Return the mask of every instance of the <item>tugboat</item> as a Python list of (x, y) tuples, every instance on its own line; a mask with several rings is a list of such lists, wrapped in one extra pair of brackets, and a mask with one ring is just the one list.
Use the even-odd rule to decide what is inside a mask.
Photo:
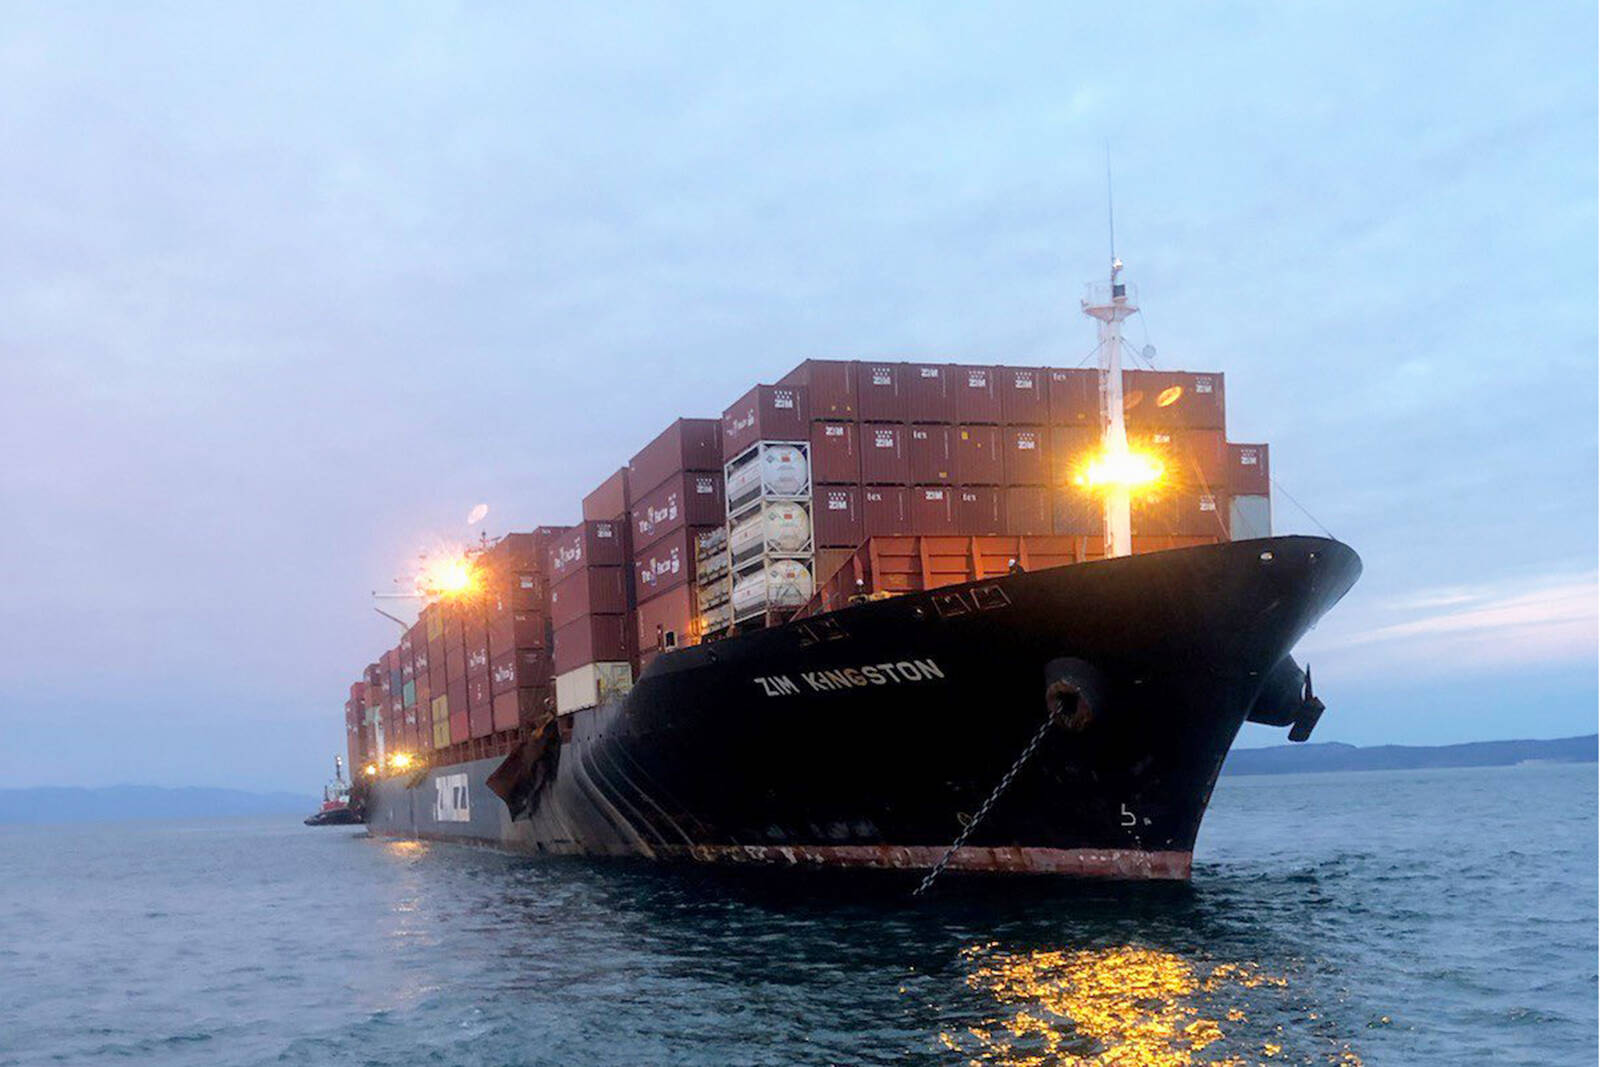
[(351, 788), (344, 778), (342, 757), (335, 756), (335, 778), (325, 785), (323, 801), (319, 810), (304, 819), (304, 824), (310, 826), (343, 825), (358, 825), (366, 822), (361, 803), (352, 803)]

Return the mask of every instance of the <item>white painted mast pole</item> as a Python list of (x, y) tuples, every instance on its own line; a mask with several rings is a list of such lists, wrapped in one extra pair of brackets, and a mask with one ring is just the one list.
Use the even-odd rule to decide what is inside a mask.
[[(1128, 470), (1128, 445), (1124, 420), (1121, 357), (1121, 321), (1138, 311), (1119, 278), (1123, 264), (1113, 256), (1108, 287), (1102, 294), (1093, 283), (1083, 304), (1084, 313), (1099, 320), (1102, 449), (1111, 470), (1121, 472)], [(1105, 554), (1109, 557), (1131, 556), (1131, 496), (1129, 487), (1123, 479), (1115, 477), (1105, 488), (1104, 505)]]

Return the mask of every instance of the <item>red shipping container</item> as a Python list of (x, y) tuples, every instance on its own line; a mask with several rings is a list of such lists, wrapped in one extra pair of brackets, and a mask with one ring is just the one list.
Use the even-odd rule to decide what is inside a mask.
[(918, 536), (934, 536), (954, 533), (954, 489), (946, 486), (918, 486), (911, 489), (909, 506), (911, 531)]
[(721, 423), (720, 419), (693, 419), (683, 418), (676, 421), (632, 457), (628, 467), (631, 502), (637, 501), (676, 474), (682, 472), (722, 472)]
[(468, 679), (487, 675), (489, 662), (488, 637), (488, 628), (485, 622), (471, 621), (464, 627), (465, 672)]
[(548, 616), (543, 612), (521, 611), (503, 613), (493, 617), (489, 628), (491, 652), (497, 655), (505, 651), (515, 649), (548, 647), (549, 637), (547, 624)]
[(1071, 485), (1052, 490), (1052, 526), (1054, 534), (1104, 537), (1104, 505), (1101, 497)]
[(870, 423), (862, 425), (862, 481), (866, 484), (907, 484), (909, 480), (909, 466), (907, 458), (906, 427), (902, 424)]
[(861, 481), (862, 469), (857, 424), (848, 421), (825, 420), (813, 422), (810, 435), (812, 476), (814, 484), (840, 483), (857, 484)]
[(904, 378), (906, 369), (902, 364), (883, 362), (862, 362), (857, 364), (857, 378), (860, 419), (864, 421), (901, 422), (907, 418), (908, 405)]
[(1049, 422), (1054, 425), (1067, 426), (1088, 426), (1098, 428), (1101, 416), (1099, 374), (1095, 368), (1051, 369), (1047, 371)]
[(465, 678), (453, 680), (447, 685), (446, 694), (452, 716), (464, 713), (467, 708), (467, 684)]
[(487, 737), (494, 732), (493, 723), (493, 711), (492, 698), (485, 692), (485, 702), (481, 704), (469, 703), (468, 712), (470, 737), (475, 738)]
[(449, 740), (452, 745), (463, 743), (470, 739), (468, 713), (464, 706), (459, 710), (452, 711), (449, 717)]
[(781, 379), (779, 385), (806, 386), (809, 402), (811, 419), (853, 420), (857, 418), (859, 407), (857, 381), (859, 364), (848, 361), (822, 360), (807, 360)]
[(419, 691), (427, 685), (430, 671), (430, 659), (429, 646), (425, 640), (419, 640), (413, 646), (413, 677)]
[(724, 494), (724, 479), (721, 473), (689, 472), (672, 475), (659, 486), (636, 500), (631, 511), (633, 540), (632, 549), (636, 561), (645, 548), (688, 526), (720, 525), (725, 519)]
[(585, 521), (557, 538), (550, 549), (548, 561), (551, 580), (557, 582), (579, 569), (589, 566), (621, 566), (627, 562), (623, 536), (625, 529), (622, 523), (610, 521)]
[(492, 692), (498, 694), (514, 689), (550, 684), (553, 679), (553, 663), (548, 652), (540, 649), (524, 649), (501, 654), (492, 661), (490, 676)]
[(1043, 536), (1051, 533), (1050, 492), (1041, 486), (1021, 485), (1005, 488), (1005, 536), (1016, 537)]
[(493, 728), (497, 732), (534, 724), (554, 711), (553, 689), (549, 685), (511, 690), (495, 695), (493, 702)]
[(1002, 506), (1003, 490), (990, 486), (965, 486), (955, 489), (954, 510), (955, 533), (974, 536), (997, 535), (1005, 533), (1005, 519)]
[(862, 488), (862, 521), (864, 538), (906, 535), (909, 531), (909, 508), (908, 491), (904, 487), (869, 486)]
[(640, 601), (657, 596), (686, 582), (694, 575), (696, 558), (695, 538), (708, 527), (703, 524), (698, 526), (683, 528), (643, 550), (636, 552), (634, 569), (635, 595)]
[(584, 665), (600, 662), (618, 662), (630, 660), (625, 615), (592, 615), (582, 617), (555, 630), (554, 668), (558, 675)]
[(963, 484), (976, 485), (995, 485), (1003, 482), (1003, 465), (1000, 444), (1000, 431), (998, 427), (990, 426), (962, 425), (955, 428), (953, 435), (954, 466), (957, 480)]
[(959, 366), (951, 368), (949, 389), (954, 401), (955, 421), (962, 423), (986, 423), (995, 424), (1001, 422), (1001, 410), (999, 393), (995, 387), (995, 374), (993, 368), (982, 366)]
[(637, 639), (641, 662), (646, 663), (657, 654), (696, 643), (696, 602), (694, 586), (683, 584), (665, 593), (640, 602), (637, 613), (638, 626)]
[(921, 484), (942, 484), (953, 483), (955, 476), (951, 445), (950, 427), (942, 424), (919, 424), (909, 426), (906, 432), (908, 465), (911, 481)]
[(994, 369), (997, 390), (999, 394), (1003, 421), (1008, 424), (1044, 425), (1049, 421), (1049, 392), (1047, 375), (1044, 368), (999, 366)]
[(561, 527), (540, 527), (533, 531), (506, 534), (479, 557), (480, 564), (496, 573), (542, 569), (545, 564), (545, 555), (549, 540), (563, 531)]
[(464, 682), (467, 675), (466, 655), (467, 651), (465, 644), (460, 642), (452, 643), (447, 640), (445, 648), (446, 676), (447, 684), (453, 684), (457, 682)]
[(1219, 373), (1129, 370), (1124, 372), (1124, 408), (1129, 427), (1162, 427), (1225, 430), (1224, 377)]
[(853, 486), (820, 487), (815, 490), (813, 513), (814, 544), (820, 548), (854, 548), (864, 540), (861, 495), (861, 488)]
[(551, 619), (553, 627), (558, 629), (583, 615), (598, 614), (623, 614), (628, 610), (626, 569), (618, 566), (595, 566), (582, 569), (564, 578), (553, 588), (551, 596)]
[(722, 452), (724, 461), (733, 459), (758, 441), (804, 442), (809, 440), (809, 416), (806, 388), (799, 386), (758, 385), (722, 413)]
[(1271, 483), (1269, 461), (1269, 450), (1267, 444), (1228, 444), (1226, 448), (1228, 472), (1225, 482), (1228, 492), (1233, 495), (1270, 495)]
[(628, 468), (620, 468), (606, 479), (595, 489), (582, 499), (582, 516), (587, 521), (620, 521), (624, 519), (630, 502)]
[(905, 390), (907, 398), (907, 419), (914, 422), (948, 423), (958, 421), (956, 417), (955, 394), (950, 387), (952, 366), (935, 364), (910, 364), (905, 367)]
[(1053, 487), (1071, 486), (1075, 484), (1091, 458), (1100, 451), (1100, 432), (1097, 426), (1055, 426), (1050, 429), (1050, 446), (1047, 454), (1049, 475), (1047, 483)]
[(1050, 478), (1050, 468), (1047, 458), (1047, 431), (1044, 427), (1024, 426), (1012, 426), (1005, 429), (1002, 438), (1005, 450), (1004, 463), (1005, 480), (1008, 485), (1047, 485)]

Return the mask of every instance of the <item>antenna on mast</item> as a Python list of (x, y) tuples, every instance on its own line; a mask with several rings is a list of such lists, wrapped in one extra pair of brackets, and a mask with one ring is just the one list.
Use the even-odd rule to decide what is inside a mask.
[(1107, 194), (1108, 226), (1109, 249), (1113, 281), (1117, 271), (1120, 267), (1115, 251), (1114, 212), (1110, 145), (1108, 137), (1105, 143)]

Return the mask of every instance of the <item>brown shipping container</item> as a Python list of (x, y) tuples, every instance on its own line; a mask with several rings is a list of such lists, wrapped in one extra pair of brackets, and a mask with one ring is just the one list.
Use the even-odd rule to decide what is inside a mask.
[(680, 418), (632, 457), (628, 468), (631, 503), (639, 501), (678, 472), (722, 472), (721, 423), (720, 419), (700, 419)]
[(1003, 421), (1008, 424), (1043, 425), (1049, 421), (1049, 392), (1045, 368), (1001, 366), (994, 368)]
[(551, 619), (553, 627), (559, 629), (581, 616), (595, 614), (623, 614), (628, 610), (626, 569), (619, 566), (594, 566), (582, 569), (564, 578), (553, 588), (551, 596)]
[(724, 480), (721, 473), (687, 472), (668, 476), (667, 480), (636, 501), (631, 512), (633, 538), (632, 551), (636, 560), (647, 547), (688, 526), (718, 525), (725, 520), (724, 497)]
[(554, 667), (557, 675), (590, 663), (626, 661), (630, 659), (626, 631), (626, 617), (621, 615), (583, 616), (556, 630), (555, 634)]
[(1048, 390), (1049, 423), (1060, 426), (1086, 426), (1098, 428), (1100, 421), (1100, 392), (1098, 371), (1090, 368), (1054, 369), (1047, 370)]
[(1055, 488), (1073, 485), (1090, 458), (1099, 450), (1099, 428), (1094, 426), (1056, 426), (1051, 428), (1048, 453), (1049, 473), (1048, 484)]
[(722, 453), (724, 461), (733, 459), (758, 441), (804, 442), (809, 440), (809, 417), (806, 388), (800, 386), (758, 385), (722, 413)]
[(446, 676), (447, 684), (453, 684), (457, 682), (464, 682), (467, 675), (466, 659), (468, 651), (463, 641), (450, 642), (447, 637), (445, 648)]
[(820, 548), (854, 548), (864, 540), (861, 495), (862, 490), (855, 486), (818, 487), (814, 494), (813, 529), (815, 544)]
[(908, 408), (905, 378), (907, 368), (902, 364), (886, 362), (862, 362), (857, 364), (857, 378), (860, 419), (866, 421), (900, 422), (906, 420)]
[(1005, 480), (1008, 485), (1047, 485), (1050, 479), (1047, 445), (1049, 432), (1045, 427), (1025, 426), (1009, 426), (1003, 431)]
[(489, 664), (488, 629), (486, 622), (472, 621), (464, 629), (466, 677), (470, 679), (487, 675)]
[(1146, 448), (1161, 459), (1164, 481), (1171, 486), (1216, 491), (1224, 491), (1228, 470), (1228, 454), (1224, 432), (1219, 430), (1150, 429), (1142, 433), (1130, 434), (1130, 444), (1137, 448)]
[(520, 726), (532, 725), (554, 710), (553, 686), (537, 686), (511, 690), (495, 695), (493, 705), (493, 724), (496, 731), (514, 729)]
[(548, 615), (542, 611), (519, 611), (500, 614), (492, 618), (490, 626), (490, 647), (498, 654), (506, 650), (529, 648), (544, 648), (549, 646)]
[(1072, 486), (1053, 489), (1051, 493), (1053, 533), (1060, 535), (1104, 536), (1104, 502), (1097, 496)]
[(628, 468), (620, 468), (606, 479), (595, 489), (582, 499), (582, 514), (585, 521), (603, 520), (622, 521), (630, 504)]
[(655, 597), (689, 580), (694, 575), (695, 553), (695, 537), (708, 527), (703, 525), (683, 528), (635, 554), (634, 574), (636, 598), (641, 601)]
[(472, 738), (482, 738), (494, 733), (492, 696), (488, 692), (485, 684), (482, 703), (474, 702), (469, 695), (468, 711), (469, 721), (469, 733)]
[(794, 385), (807, 387), (811, 419), (855, 420), (858, 416), (859, 402), (857, 385), (859, 364), (849, 361), (823, 360), (807, 360), (779, 380), (779, 385)]
[(690, 584), (682, 584), (662, 594), (640, 602), (637, 613), (638, 626), (637, 639), (641, 662), (646, 663), (657, 654), (696, 643), (697, 637), (695, 630), (696, 601), (694, 587)]
[(955, 474), (960, 483), (972, 485), (997, 485), (1003, 481), (1003, 467), (999, 427), (984, 425), (959, 425), (952, 432)]
[(1226, 444), (1228, 473), (1225, 483), (1230, 495), (1270, 495), (1271, 483), (1269, 461), (1269, 450), (1267, 444)]
[(451, 745), (464, 743), (470, 739), (468, 712), (463, 704), (458, 710), (453, 710), (449, 717), (449, 737)]
[(620, 566), (626, 563), (622, 524), (614, 521), (585, 521), (556, 539), (549, 552), (549, 572), (553, 583), (580, 569), (589, 566)]
[(1162, 493), (1159, 497), (1135, 500), (1132, 512), (1132, 531), (1134, 535), (1144, 537), (1208, 535), (1226, 539), (1228, 514), (1227, 499), (1225, 495), (1197, 490), (1175, 490)]
[(867, 486), (862, 489), (862, 520), (864, 537), (904, 535), (910, 529), (908, 492), (906, 488), (898, 486)]
[(947, 484), (955, 482), (955, 475), (951, 444), (951, 428), (943, 424), (914, 424), (906, 429), (908, 467), (911, 481), (920, 484)]
[(524, 649), (499, 655), (492, 662), (490, 675), (492, 692), (497, 694), (513, 689), (549, 684), (553, 678), (553, 664), (550, 656), (546, 651), (538, 649)]
[(563, 531), (560, 527), (540, 527), (533, 531), (506, 534), (479, 557), (481, 562), (496, 572), (511, 572), (523, 570), (541, 570), (545, 565), (545, 553), (550, 539)]
[(830, 419), (812, 422), (810, 437), (812, 477), (815, 484), (839, 483), (858, 484), (861, 480), (862, 470), (857, 423)]
[(954, 489), (947, 486), (916, 486), (910, 491), (910, 529), (920, 536), (954, 534)]
[(442, 691), (446, 676), (446, 643), (442, 635), (429, 642), (428, 650), (430, 686), (437, 692)]
[(864, 484), (892, 484), (903, 485), (909, 483), (909, 468), (907, 454), (906, 427), (902, 424), (872, 423), (862, 425), (862, 448), (861, 477)]
[(996, 376), (993, 368), (984, 366), (958, 366), (951, 369), (949, 387), (954, 397), (954, 421), (962, 423), (983, 423), (996, 424), (1002, 421), (999, 395), (995, 385)]
[(1130, 370), (1124, 372), (1124, 406), (1127, 423), (1131, 428), (1153, 426), (1180, 428), (1225, 430), (1224, 376), (1219, 373), (1204, 373)]
[(855, 554), (854, 549), (839, 548), (837, 549), (818, 549), (814, 558), (814, 585), (819, 588), (830, 579), (834, 577), (841, 567), (848, 563)]
[(997, 535), (1005, 532), (1005, 521), (1003, 513), (1003, 489), (991, 486), (962, 486), (955, 489), (954, 508), (954, 526), (957, 533), (971, 535)]
[(1051, 492), (1044, 487), (1008, 487), (1005, 491), (1004, 517), (1005, 533), (1014, 536), (1049, 535), (1052, 531)]
[(955, 394), (951, 387), (953, 367), (949, 365), (919, 363), (906, 365), (904, 370), (905, 390), (907, 401), (907, 419), (914, 422), (950, 423), (958, 421), (956, 415)]

